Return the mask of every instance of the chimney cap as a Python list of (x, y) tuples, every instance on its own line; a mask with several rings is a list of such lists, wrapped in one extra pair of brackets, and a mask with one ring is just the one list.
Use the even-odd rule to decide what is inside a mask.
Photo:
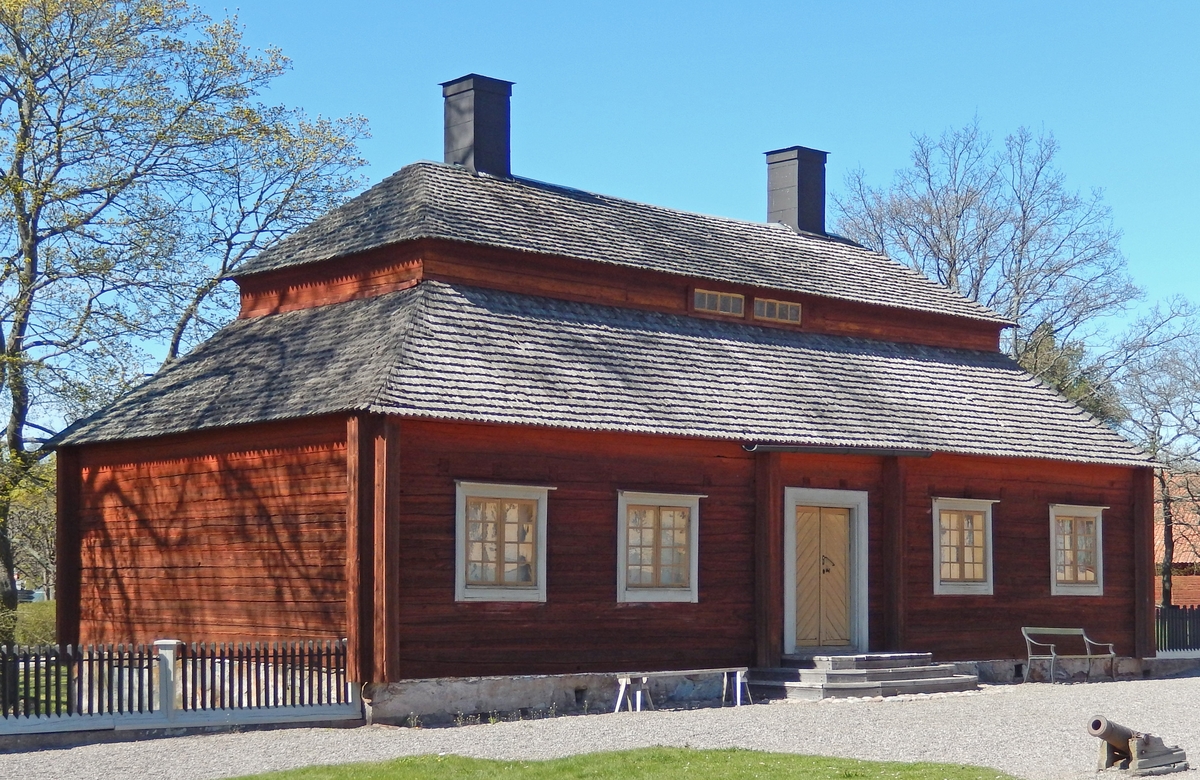
[(447, 97), (464, 91), (473, 90), (491, 92), (507, 97), (511, 96), (514, 82), (507, 81), (471, 73), (440, 84), (443, 88), (443, 96)]
[(828, 152), (812, 148), (797, 145), (769, 151), (764, 153), (767, 157), (767, 162), (770, 163), (796, 159), (802, 156), (811, 157), (820, 156), (822, 163), (828, 155)]

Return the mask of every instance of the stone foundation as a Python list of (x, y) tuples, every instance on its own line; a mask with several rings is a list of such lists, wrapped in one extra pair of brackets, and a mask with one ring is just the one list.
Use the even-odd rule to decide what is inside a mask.
[[(1200, 671), (1200, 658), (1156, 658), (1142, 659), (1127, 657), (1117, 657), (1117, 679), (1163, 678)], [(955, 663), (958, 673), (978, 675), (980, 682), (994, 684), (1021, 683), (1027, 659), (1000, 659), (998, 660), (959, 662)], [(1056, 675), (1059, 682), (1083, 682), (1087, 677), (1088, 661), (1078, 659), (1065, 659), (1056, 663)], [(1109, 680), (1107, 660), (1092, 661), (1091, 681)], [(1046, 682), (1049, 666), (1047, 661), (1035, 661), (1030, 676), (1031, 681)]]
[[(434, 725), (490, 718), (535, 717), (614, 710), (618, 689), (617, 674), (544, 675), (422, 679), (367, 686), (363, 696), (367, 703), (368, 722), (402, 725)], [(721, 704), (722, 676), (719, 672), (687, 675), (651, 677), (647, 683), (653, 700), (658, 707), (715, 706)]]

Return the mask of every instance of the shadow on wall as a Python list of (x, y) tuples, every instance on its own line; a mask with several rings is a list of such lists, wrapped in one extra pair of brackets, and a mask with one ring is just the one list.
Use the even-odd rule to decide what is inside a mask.
[(243, 450), (191, 457), (135, 460), (84, 466), (81, 508), (81, 642), (144, 642), (170, 637), (186, 641), (244, 641), (283, 638), (341, 638), (345, 623), (345, 448), (342, 442), (271, 449)]

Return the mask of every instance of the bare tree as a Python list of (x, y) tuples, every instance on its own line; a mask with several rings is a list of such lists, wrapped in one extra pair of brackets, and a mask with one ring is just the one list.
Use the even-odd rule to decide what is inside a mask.
[(1069, 189), (1054, 162), (1059, 146), (1052, 135), (1020, 128), (997, 147), (976, 121), (966, 127), (945, 132), (938, 138), (916, 136), (911, 167), (899, 171), (888, 189), (871, 188), (861, 170), (849, 174), (844, 192), (834, 197), (839, 233), (903, 261), (930, 277), (1010, 318), (1017, 326), (1006, 333), (1004, 349), (1030, 370), (1107, 421), (1121, 417), (1113, 383), (1128, 349), (1139, 341), (1152, 341), (1171, 331), (1179, 304), (1158, 309), (1159, 320), (1146, 316), (1129, 332), (1113, 336), (1105, 331), (1105, 318), (1126, 313), (1142, 294), (1130, 279), (1119, 246), (1120, 235), (1098, 190), (1084, 195)]
[(178, 234), (189, 256), (195, 259), (191, 283), (179, 286), (178, 314), (167, 342), (164, 366), (212, 333), (236, 308), (236, 292), (232, 283), (223, 280), (246, 260), (337, 205), (363, 182), (354, 172), (365, 163), (357, 154), (357, 142), (368, 134), (362, 118), (310, 120), (298, 111), (275, 108), (262, 112), (253, 134), (232, 137), (205, 150), (204, 161), (175, 209)]
[[(311, 122), (295, 112), (256, 103), (256, 95), (288, 67), (277, 49), (255, 54), (245, 47), (235, 20), (212, 21), (183, 0), (25, 0), (0, 4), (0, 370), (0, 389), (8, 418), (0, 451), (0, 611), (15, 609), (14, 560), (9, 523), (13, 494), (46, 454), (39, 445), (61, 422), (102, 405), (143, 377), (154, 362), (146, 345), (167, 340), (170, 357), (214, 324), (216, 277), (293, 226), (301, 213), (328, 205), (355, 184), (350, 175), (360, 162), (353, 148), (364, 130), (361, 120)], [(311, 131), (319, 137), (311, 146), (298, 137)], [(194, 218), (208, 211), (209, 225), (197, 226)], [(229, 181), (246, 182), (245, 188), (218, 186)], [(266, 159), (274, 148), (282, 157)]]
[(1200, 340), (1190, 333), (1186, 338), (1143, 352), (1137, 360), (1131, 362), (1120, 377), (1121, 401), (1128, 414), (1122, 426), (1128, 435), (1143, 446), (1159, 465), (1156, 469), (1156, 512), (1161, 518), (1164, 548), (1160, 573), (1162, 584), (1161, 605), (1172, 605), (1172, 570), (1178, 542), (1195, 546), (1200, 540)]

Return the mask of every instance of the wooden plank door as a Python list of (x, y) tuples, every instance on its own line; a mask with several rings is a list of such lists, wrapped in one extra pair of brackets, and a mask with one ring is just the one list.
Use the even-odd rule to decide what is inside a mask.
[(827, 647), (850, 645), (849, 510), (844, 508), (796, 506), (796, 529), (796, 647)]
[(841, 646), (850, 644), (849, 585), (849, 510), (844, 508), (821, 508), (820, 512), (822, 565), (820, 591), (821, 613), (821, 631), (820, 642), (822, 646)]
[(820, 509), (815, 507), (796, 506), (796, 569), (796, 645), (807, 647), (819, 646), (821, 621), (820, 608), (821, 555), (820, 548)]

